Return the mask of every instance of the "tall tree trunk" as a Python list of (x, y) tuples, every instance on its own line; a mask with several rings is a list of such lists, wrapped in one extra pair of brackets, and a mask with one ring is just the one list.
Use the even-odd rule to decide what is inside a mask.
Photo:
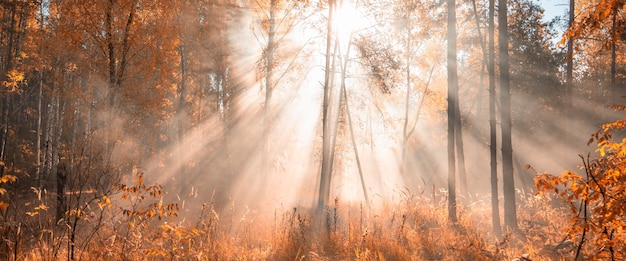
[(331, 70), (332, 26), (333, 20), (333, 13), (335, 6), (335, 0), (329, 0), (328, 7), (329, 11), (327, 29), (327, 35), (325, 65), (324, 95), (323, 100), (322, 126), (323, 130), (322, 139), (323, 137), (321, 170), (319, 186), (317, 209), (318, 215), (322, 212), (325, 205), (328, 204), (330, 195), (330, 185), (332, 165), (331, 154), (331, 133), (330, 110), (331, 106), (330, 102), (331, 90), (331, 78), (333, 73)]
[(410, 18), (411, 19), (412, 6), (407, 3), (406, 8), (407, 8), (406, 23), (407, 36), (406, 43), (406, 84), (405, 109), (404, 122), (403, 129), (402, 152), (401, 156), (400, 169), (401, 174), (405, 174), (404, 173), (407, 163), (406, 157), (407, 151), (407, 144), (409, 136), (408, 133), (409, 111), (410, 106), (411, 86), (410, 70), (411, 58), (411, 32), (412, 30)]
[[(14, 49), (14, 45), (16, 45), (16, 20), (17, 12), (15, 4), (10, 4), (8, 10), (9, 8), (9, 13), (8, 17), (9, 21), (9, 26), (6, 53), (4, 59), (4, 67), (2, 71), (1, 70), (0, 80), (5, 81), (7, 73), (13, 69)], [(9, 115), (8, 111), (9, 111), (11, 107), (10, 105), (11, 99), (12, 94), (6, 90), (4, 90), (4, 102), (2, 106), (2, 128), (0, 133), (1, 137), (0, 144), (0, 160), (3, 161), (6, 159), (6, 149), (8, 141)]]
[(107, 120), (108, 128), (106, 131), (106, 152), (109, 156), (117, 140), (114, 135), (115, 127), (113, 123), (117, 109), (116, 108), (116, 97), (121, 88), (128, 61), (128, 54), (130, 50), (131, 40), (131, 30), (137, 6), (136, 0), (131, 3), (125, 26), (122, 32), (121, 47), (117, 47), (116, 40), (114, 36), (114, 32), (119, 29), (113, 28), (113, 23), (115, 19), (114, 14), (114, 9), (115, 5), (114, 0), (109, 0), (105, 16), (105, 34), (108, 64), (108, 85), (109, 91), (107, 104), (108, 114), (109, 115)]
[(176, 125), (177, 133), (177, 144), (182, 145), (183, 133), (186, 128), (184, 119), (185, 109), (186, 81), (187, 83), (187, 60), (185, 46), (185, 37), (183, 31), (183, 27), (180, 15), (180, 13), (177, 14), (177, 19), (179, 30), (179, 34), (178, 34), (180, 43), (179, 48), (180, 67), (181, 79), (179, 87), (177, 91), (178, 99), (175, 113), (178, 127)]
[(457, 222), (456, 211), (456, 189), (455, 164), (455, 126), (457, 109), (455, 108), (457, 103), (456, 101), (458, 93), (457, 67), (456, 62), (457, 58), (456, 49), (456, 21), (455, 0), (447, 0), (447, 60), (448, 82), (448, 95), (447, 99), (448, 105), (448, 148), (448, 189), (449, 193), (448, 200), (449, 221), (456, 223)]
[(489, 85), (489, 118), (490, 148), (490, 168), (491, 190), (492, 217), (493, 231), (497, 237), (501, 237), (501, 224), (499, 210), (497, 167), (497, 145), (496, 122), (496, 95), (495, 72), (495, 25), (494, 20), (495, 12), (495, 0), (489, 0), (489, 38), (488, 57)]
[(511, 128), (510, 80), (509, 71), (508, 36), (507, 7), (507, 0), (499, 0), (498, 18), (499, 34), (499, 57), (500, 79), (501, 91), (500, 95), (502, 148), (503, 176), (504, 210), (505, 226), (510, 229), (518, 231), (516, 212), (515, 189), (514, 181), (512, 149)]
[(370, 205), (370, 202), (364, 178), (363, 171), (358, 151), (358, 149), (354, 132), (351, 115), (349, 107), (347, 90), (346, 88), (347, 66), (349, 59), (350, 52), (352, 44), (352, 31), (348, 38), (347, 48), (345, 56), (345, 59), (343, 59), (341, 77), (341, 88), (340, 92), (345, 106), (345, 112), (347, 116), (348, 121), (348, 125), (351, 137), (352, 145), (358, 170), (361, 185), (366, 205), (369, 209)]
[(41, 61), (39, 72), (39, 81), (38, 104), (37, 125), (37, 129), (36, 133), (37, 137), (36, 144), (36, 174), (35, 174), (38, 187), (40, 190), (42, 187), (41, 165), (42, 151), (41, 147), (42, 129), (42, 108), (43, 92), (44, 70), (44, 62), (43, 58), (44, 54), (43, 50), (44, 42), (44, 26), (45, 22), (44, 9), (44, 5), (43, 1), (40, 5), (39, 16), (40, 14), (39, 29), (39, 33), (41, 38), (39, 44), (40, 44), (39, 53)]

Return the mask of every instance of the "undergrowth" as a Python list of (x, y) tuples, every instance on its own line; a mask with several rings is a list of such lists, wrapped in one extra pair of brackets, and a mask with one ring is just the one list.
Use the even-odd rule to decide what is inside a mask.
[[(26, 216), (23, 222), (5, 224), (18, 227), (2, 228), (5, 249), (10, 250), (4, 257), (8, 260), (57, 260), (62, 259), (93, 260), (481, 260), (570, 260), (573, 256), (574, 244), (563, 244), (567, 210), (553, 206), (553, 200), (547, 197), (520, 194), (519, 219), (522, 233), (508, 233), (500, 239), (490, 233), (490, 197), (476, 198), (472, 204), (461, 208), (457, 224), (448, 223), (444, 195), (438, 195), (443, 200), (435, 202), (430, 198), (404, 192), (401, 200), (370, 208), (364, 205), (342, 202), (338, 199), (324, 211), (323, 218), (315, 218), (309, 209), (275, 209), (272, 214), (263, 214), (248, 210), (239, 212), (234, 202), (229, 211), (218, 211), (213, 200), (202, 204), (195, 217), (179, 217), (178, 213), (186, 211), (177, 203), (164, 203), (160, 185), (145, 186), (139, 175), (131, 185), (116, 185), (115, 192), (82, 209), (80, 228), (72, 244), (68, 227), (61, 222), (54, 224), (52, 211), (39, 207), (37, 216)], [(42, 206), (48, 203), (43, 196), (37, 204)], [(68, 246), (76, 243), (75, 249)]]

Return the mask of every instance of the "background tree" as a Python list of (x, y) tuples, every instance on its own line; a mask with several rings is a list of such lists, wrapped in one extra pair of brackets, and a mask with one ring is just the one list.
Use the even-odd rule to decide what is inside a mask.
[(496, 89), (495, 66), (495, 0), (489, 0), (488, 26), (489, 26), (488, 39), (488, 58), (489, 90), (489, 134), (490, 174), (492, 214), (492, 221), (494, 234), (497, 236), (501, 235), (501, 226), (499, 208), (499, 202), (498, 197), (499, 193), (498, 189), (497, 162), (497, 157), (496, 110)]
[(518, 230), (516, 208), (515, 189), (513, 171), (513, 161), (511, 135), (511, 101), (509, 67), (509, 44), (508, 23), (507, 19), (508, 15), (507, 0), (499, 0), (498, 5), (498, 27), (499, 31), (498, 36), (500, 77), (500, 95), (501, 117), (502, 152), (504, 207), (504, 222), (506, 227), (513, 230)]
[(457, 138), (456, 133), (456, 123), (458, 115), (456, 116), (458, 103), (458, 87), (456, 43), (456, 0), (447, 0), (447, 29), (447, 44), (448, 48), (447, 55), (448, 81), (448, 108), (447, 112), (448, 116), (447, 121), (448, 119), (448, 153), (448, 205), (449, 219), (452, 223), (457, 221), (456, 212), (456, 161), (455, 152), (456, 144), (455, 139)]

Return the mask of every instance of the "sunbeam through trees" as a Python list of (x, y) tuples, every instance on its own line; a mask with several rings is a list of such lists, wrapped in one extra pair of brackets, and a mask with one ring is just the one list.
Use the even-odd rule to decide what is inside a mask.
[[(529, 0), (254, 0), (182, 0), (160, 1), (132, 0), (0, 0), (0, 259), (13, 260), (547, 260), (624, 260), (624, 202), (626, 59), (623, 54), (626, 37), (625, 0), (572, 0), (562, 5)], [(564, 16), (546, 17), (545, 8), (558, 8)]]

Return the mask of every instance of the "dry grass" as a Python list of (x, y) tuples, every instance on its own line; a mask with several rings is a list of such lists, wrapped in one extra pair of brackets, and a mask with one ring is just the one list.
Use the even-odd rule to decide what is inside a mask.
[[(295, 208), (288, 210), (275, 210), (273, 214), (264, 215), (247, 210), (239, 213), (235, 206), (219, 214), (212, 202), (203, 204), (195, 218), (186, 217), (146, 218), (132, 222), (114, 207), (90, 208), (91, 212), (83, 217), (77, 234), (75, 259), (90, 260), (315, 260), (563, 260), (571, 259), (574, 246), (563, 240), (567, 220), (562, 211), (548, 204), (549, 200), (521, 195), (519, 206), (520, 233), (508, 233), (499, 239), (490, 233), (491, 227), (490, 201), (480, 198), (472, 199), (474, 203), (460, 208), (458, 224), (448, 223), (444, 196), (441, 201), (406, 194), (400, 202), (391, 202), (369, 209), (361, 205), (343, 204), (338, 200), (326, 210), (322, 217), (315, 219), (310, 211)], [(52, 218), (52, 210), (40, 211), (40, 215), (26, 218), (24, 222), (6, 223), (2, 228), (4, 257), (8, 260), (47, 260), (68, 259), (69, 231), (66, 225), (55, 225), (46, 220)]]

